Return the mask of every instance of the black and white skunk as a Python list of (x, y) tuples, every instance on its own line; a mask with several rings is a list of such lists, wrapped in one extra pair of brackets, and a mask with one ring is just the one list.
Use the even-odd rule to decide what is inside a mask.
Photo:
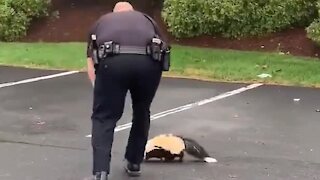
[(210, 156), (201, 145), (198, 144), (195, 140), (171, 134), (162, 134), (157, 136), (156, 136), (151, 139), (147, 141), (145, 152), (145, 160), (148, 160), (152, 158), (156, 158), (167, 161), (173, 161), (177, 156), (179, 159), (179, 161), (182, 161), (184, 156), (184, 152), (194, 157), (202, 160), (209, 163), (213, 162), (217, 162), (217, 160), (211, 157)]

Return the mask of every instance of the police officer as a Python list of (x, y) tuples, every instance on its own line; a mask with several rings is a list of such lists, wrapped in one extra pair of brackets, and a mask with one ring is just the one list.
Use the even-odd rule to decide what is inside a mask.
[(127, 90), (130, 91), (133, 111), (132, 124), (124, 158), (126, 159), (125, 169), (129, 176), (139, 176), (141, 172), (140, 165), (144, 157), (145, 146), (148, 138), (150, 123), (150, 107), (161, 79), (162, 71), (168, 70), (168, 61), (164, 61), (169, 47), (165, 42), (156, 24), (153, 19), (146, 15), (133, 9), (129, 2), (118, 2), (111, 13), (108, 13), (100, 17), (94, 24), (89, 33), (87, 54), (88, 74), (89, 78), (94, 86), (93, 111), (91, 116), (92, 122), (93, 171), (93, 179), (102, 180), (107, 180), (110, 169), (111, 152), (112, 148), (114, 132), (117, 121), (122, 117)]

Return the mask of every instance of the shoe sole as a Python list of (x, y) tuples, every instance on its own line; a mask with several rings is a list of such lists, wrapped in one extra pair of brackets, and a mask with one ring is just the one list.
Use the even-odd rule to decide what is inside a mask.
[(141, 175), (141, 171), (131, 171), (125, 167), (125, 170), (128, 175), (132, 177), (136, 177)]

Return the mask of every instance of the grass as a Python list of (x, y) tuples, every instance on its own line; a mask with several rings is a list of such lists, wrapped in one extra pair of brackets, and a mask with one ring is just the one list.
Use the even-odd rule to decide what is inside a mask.
[(86, 64), (85, 54), (86, 46), (82, 43), (0, 43), (0, 64), (5, 65), (19, 66), (37, 68), (42, 68), (70, 70), (83, 70)]
[[(198, 79), (202, 79), (216, 81), (240, 82), (253, 83), (260, 82), (270, 84), (292, 85), (297, 86), (320, 87), (320, 60), (313, 58), (305, 58), (288, 55), (281, 55), (277, 53), (267, 53), (209, 49), (174, 45), (172, 53), (171, 70), (165, 73), (165, 76), (189, 77)], [(19, 66), (37, 68), (72, 70), (85, 70), (86, 64), (85, 54), (86, 46), (84, 43), (0, 43), (0, 64), (5, 65)], [(263, 73), (271, 74), (272, 77), (263, 79), (256, 76)]]

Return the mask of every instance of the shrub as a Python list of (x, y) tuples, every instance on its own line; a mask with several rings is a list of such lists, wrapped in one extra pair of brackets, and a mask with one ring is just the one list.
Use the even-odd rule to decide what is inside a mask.
[(320, 17), (319, 19), (320, 11), (320, 0), (318, 0), (318, 1), (316, 5), (318, 9), (318, 18), (315, 19), (306, 29), (307, 33), (307, 37), (309, 38), (317, 44), (320, 45)]
[(9, 6), (13, 8), (18, 12), (23, 12), (29, 17), (35, 17), (37, 18), (42, 16), (47, 15), (47, 10), (48, 6), (50, 3), (50, 1), (42, 0), (7, 0), (9, 4)]
[(311, 24), (307, 29), (307, 37), (309, 38), (317, 44), (320, 45), (320, 20), (318, 19), (315, 20), (315, 21), (311, 23)]
[(315, 0), (304, 1), (300, 0), (165, 0), (162, 15), (168, 26), (168, 30), (176, 37), (191, 37), (204, 34), (209, 35), (220, 34), (226, 37), (238, 37), (254, 35), (260, 35), (281, 30), (292, 26), (301, 25), (307, 26), (306, 25), (310, 24), (315, 15)]
[(47, 15), (47, 10), (49, 6), (50, 2), (45, 0), (0, 0), (0, 41), (13, 41), (17, 40), (23, 36), (25, 36), (28, 28), (32, 19)]

